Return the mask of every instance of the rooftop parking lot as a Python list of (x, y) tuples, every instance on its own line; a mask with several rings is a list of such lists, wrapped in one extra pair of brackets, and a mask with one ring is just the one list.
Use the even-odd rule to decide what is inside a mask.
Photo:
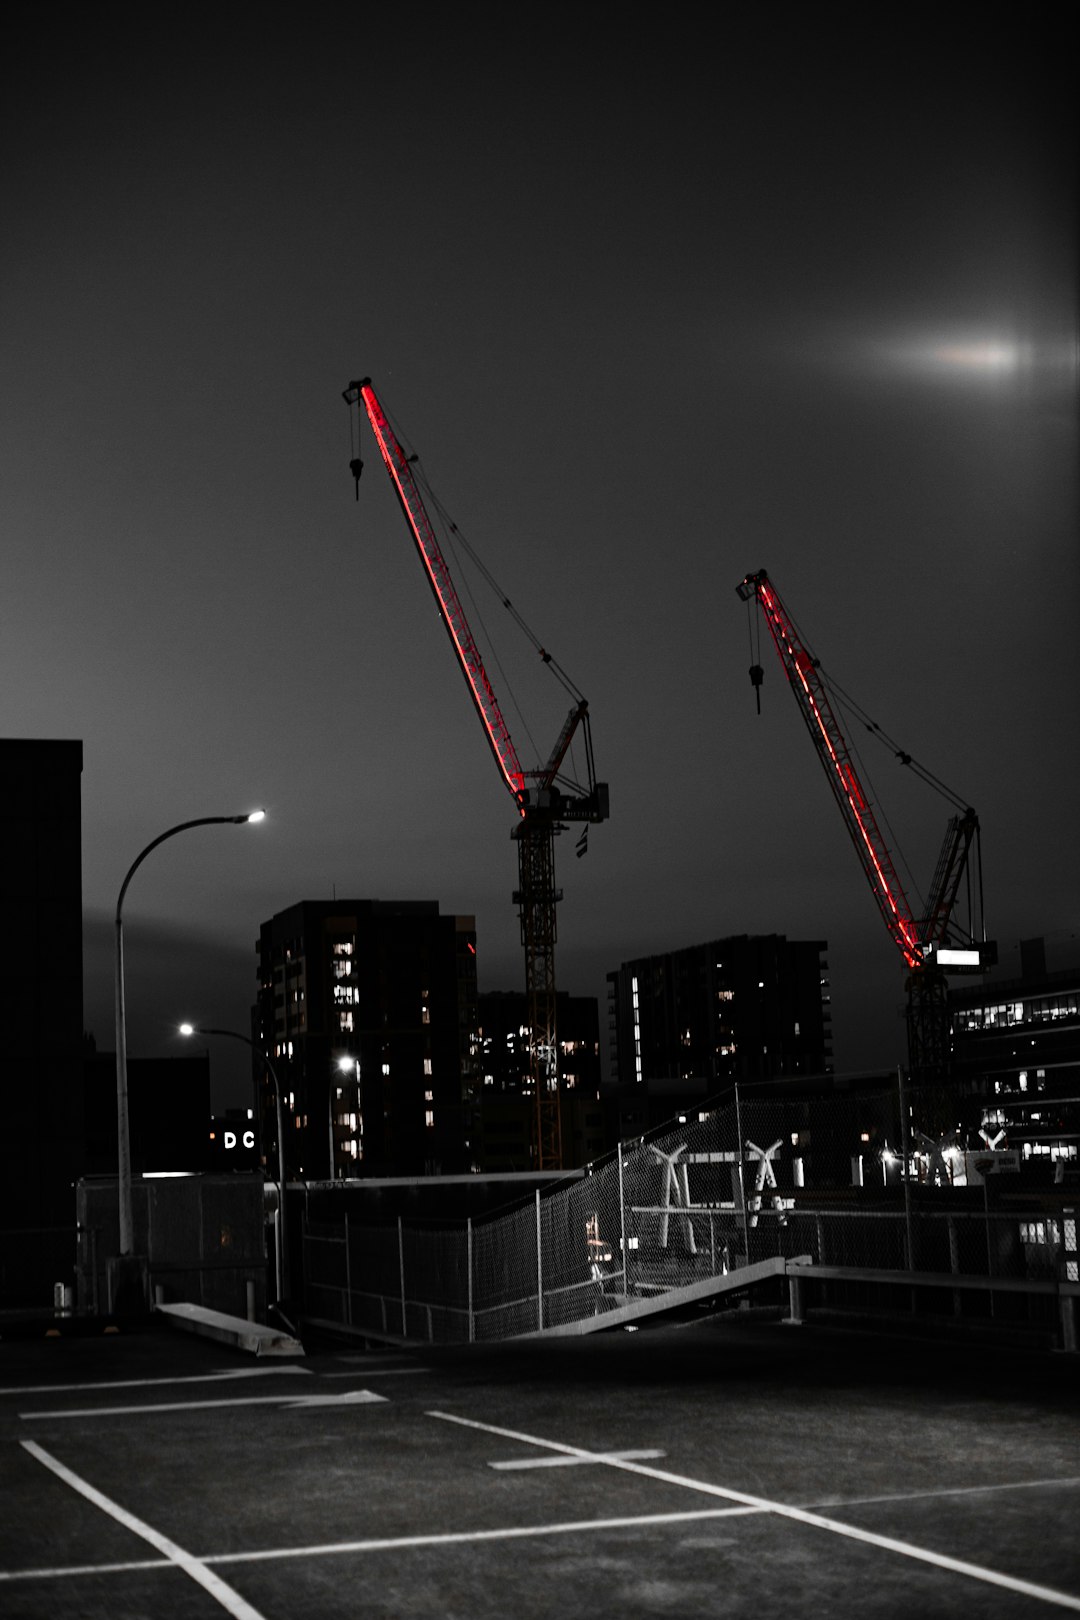
[(0, 1342), (0, 1486), (6, 1506), (0, 1527), (0, 1611), (11, 1620), (149, 1616), (305, 1620), (321, 1617), (493, 1617), (826, 1614), (1025, 1617), (1080, 1609), (1080, 1361), (1071, 1357), (779, 1324), (736, 1310), (707, 1320), (551, 1342), (413, 1353), (325, 1343), (298, 1361), (266, 1362), (165, 1330)]

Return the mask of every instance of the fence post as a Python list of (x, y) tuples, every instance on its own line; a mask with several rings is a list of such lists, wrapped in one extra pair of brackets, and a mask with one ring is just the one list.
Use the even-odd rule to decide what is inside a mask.
[(900, 1118), (902, 1165), (902, 1180), (904, 1200), (906, 1247), (906, 1270), (915, 1270), (915, 1254), (910, 1185), (910, 1149), (908, 1129), (908, 1114), (902, 1065), (897, 1066)]
[(542, 1331), (544, 1325), (543, 1316), (543, 1288), (540, 1191), (537, 1187), (535, 1194), (536, 1228), (537, 1291), (538, 1313), (538, 1329)]
[(403, 1220), (399, 1214), (398, 1221), (399, 1275), (401, 1294), (401, 1307), (402, 1335), (404, 1339), (408, 1337), (407, 1326), (406, 1299), (404, 1263), (403, 1228)]
[(351, 1264), (349, 1223), (347, 1211), (344, 1215), (345, 1254), (345, 1318), (346, 1324), (351, 1326), (352, 1322), (351, 1299)]
[(1065, 1352), (1075, 1354), (1078, 1349), (1075, 1306), (1075, 1297), (1059, 1291), (1059, 1308), (1062, 1337), (1062, 1348)]
[(744, 1146), (741, 1122), (741, 1109), (738, 1082), (735, 1086), (736, 1117), (738, 1146), (738, 1196), (741, 1207), (744, 1239), (744, 1264), (748, 1265), (751, 1263), (744, 1170)]
[[(951, 1215), (946, 1216), (948, 1238), (950, 1266), (950, 1271), (955, 1275), (961, 1271), (958, 1235), (955, 1218)], [(960, 1290), (954, 1290), (952, 1294), (953, 1306), (953, 1314), (959, 1316), (962, 1312), (962, 1302)]]
[(473, 1289), (473, 1231), (471, 1215), (467, 1220), (467, 1262), (468, 1284), (468, 1338), (470, 1343), (474, 1342), (475, 1335)]
[(619, 1196), (620, 1240), (621, 1259), (623, 1274), (623, 1292), (628, 1300), (629, 1294), (629, 1279), (628, 1256), (625, 1221), (624, 1186), (623, 1176), (622, 1143), (620, 1139), (617, 1144), (618, 1184)]

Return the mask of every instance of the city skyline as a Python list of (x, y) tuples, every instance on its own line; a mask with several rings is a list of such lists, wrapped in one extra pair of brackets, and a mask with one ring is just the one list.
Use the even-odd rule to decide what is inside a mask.
[[(177, 821), (266, 807), (263, 827), (199, 831), (152, 855), (124, 904), (132, 1055), (176, 1055), (180, 1019), (248, 1029), (260, 923), (304, 898), (428, 899), (476, 918), (480, 990), (521, 988), (512, 805), (497, 776), (370, 437), (355, 490), (343, 387), (369, 373), (448, 510), (537, 634), (590, 700), (598, 777), (611, 785), (611, 818), (573, 860), (575, 833), (559, 840), (558, 988), (603, 999), (605, 976), (624, 961), (742, 933), (828, 940), (837, 1068), (887, 1068), (904, 1058), (903, 979), (770, 646), (757, 715), (741, 578), (765, 567), (824, 665), (893, 737), (975, 805), (982, 823), (988, 928), (1006, 956), (1022, 936), (1046, 935), (1050, 957), (1076, 942), (1080, 862), (1063, 826), (1077, 790), (1076, 302), (1074, 113), (1053, 19), (1035, 42), (970, 41), (957, 20), (929, 42), (872, 24), (855, 40), (841, 15), (784, 8), (732, 24), (711, 61), (629, 23), (614, 40), (596, 18), (519, 43), (516, 27), (476, 11), (403, 42), (385, 20), (192, 41), (77, 22), (59, 43), (23, 17), (8, 72), (3, 200), (20, 229), (7, 253), (4, 524), (8, 590), (0, 624), (0, 736), (82, 739), (85, 1020), (102, 1050), (112, 1047), (112, 918), (121, 879), (140, 848)], [(883, 759), (872, 784), (917, 884), (928, 884), (948, 812)], [(227, 1074), (243, 1084), (244, 1056), (212, 1053), (215, 1101)], [(537, 755), (550, 743), (555, 707), (535, 723)]]

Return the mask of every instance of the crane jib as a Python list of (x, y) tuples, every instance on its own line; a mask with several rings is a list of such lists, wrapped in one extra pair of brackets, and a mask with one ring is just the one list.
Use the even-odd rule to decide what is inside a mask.
[(359, 390), (384, 461), (404, 511), (457, 656), (502, 775), (515, 799), (520, 803), (526, 787), (525, 775), (483, 664), (406, 455), (392, 431), (370, 384), (364, 383)]
[(792, 689), (823, 764), (888, 931), (910, 967), (918, 967), (924, 958), (918, 929), (888, 849), (869, 804), (812, 655), (802, 642), (765, 573), (746, 578), (738, 593), (746, 599), (756, 596)]

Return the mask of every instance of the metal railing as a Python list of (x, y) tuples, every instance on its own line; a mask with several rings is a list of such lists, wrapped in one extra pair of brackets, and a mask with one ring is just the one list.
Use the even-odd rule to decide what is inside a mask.
[[(1076, 1217), (1065, 1204), (1030, 1212), (1000, 1206), (987, 1187), (919, 1184), (927, 1164), (893, 1146), (900, 1133), (893, 1099), (785, 1099), (734, 1094), (698, 1116), (628, 1144), (576, 1178), (501, 1214), (451, 1225), (400, 1218), (391, 1224), (306, 1219), (303, 1233), (305, 1314), (378, 1337), (439, 1343), (491, 1341), (541, 1332), (583, 1331), (615, 1312), (663, 1308), (666, 1302), (723, 1291), (772, 1260), (820, 1279), (817, 1300), (872, 1302), (885, 1289), (895, 1304), (895, 1283), (924, 1284), (920, 1308), (1028, 1321), (1068, 1337), (1076, 1256)], [(939, 1154), (935, 1182), (948, 1168)]]

